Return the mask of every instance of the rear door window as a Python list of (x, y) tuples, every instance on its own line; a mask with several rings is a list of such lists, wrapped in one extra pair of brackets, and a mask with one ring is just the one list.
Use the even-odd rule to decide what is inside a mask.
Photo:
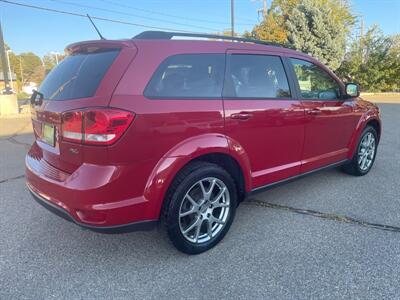
[(56, 67), (50, 72), (41, 85), (39, 90), (43, 95), (44, 99), (51, 100), (64, 100), (93, 97), (99, 85), (105, 74), (119, 53), (119, 49), (108, 49), (90, 53), (79, 53), (73, 54), (67, 57)]
[(285, 98), (290, 98), (291, 94), (286, 74), (280, 57), (276, 56), (255, 54), (232, 54), (228, 56), (228, 70), (225, 85), (225, 96), (231, 98)]
[(221, 98), (224, 74), (225, 54), (182, 54), (169, 57), (161, 63), (151, 79), (145, 90), (144, 95), (149, 98), (168, 98), (173, 99), (186, 98)]

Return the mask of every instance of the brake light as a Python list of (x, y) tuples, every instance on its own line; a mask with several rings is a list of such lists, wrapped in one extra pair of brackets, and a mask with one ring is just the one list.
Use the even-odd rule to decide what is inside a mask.
[(98, 108), (79, 111), (71, 111), (63, 113), (61, 135), (63, 140), (71, 142), (95, 145), (110, 145), (120, 138), (132, 122), (134, 118), (134, 113), (116, 109)]

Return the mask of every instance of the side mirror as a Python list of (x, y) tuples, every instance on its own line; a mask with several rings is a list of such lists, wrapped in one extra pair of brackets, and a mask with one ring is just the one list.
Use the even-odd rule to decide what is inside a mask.
[(352, 83), (347, 83), (345, 86), (346, 92), (346, 96), (349, 97), (353, 98), (354, 97), (359, 97), (360, 95), (360, 89), (358, 84)]

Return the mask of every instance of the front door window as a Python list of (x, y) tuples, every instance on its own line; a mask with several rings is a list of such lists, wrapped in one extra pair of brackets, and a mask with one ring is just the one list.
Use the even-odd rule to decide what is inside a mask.
[(310, 62), (302, 60), (292, 58), (290, 60), (293, 66), (298, 82), (302, 99), (312, 99), (329, 100), (340, 99), (340, 88), (337, 82), (327, 73), (322, 69), (316, 65)]

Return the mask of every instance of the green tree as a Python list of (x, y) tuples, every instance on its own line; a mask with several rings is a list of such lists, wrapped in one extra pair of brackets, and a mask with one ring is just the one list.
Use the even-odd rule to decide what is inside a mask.
[(252, 32), (245, 32), (244, 35), (246, 37), (256, 38), (262, 40), (279, 43), (284, 44), (287, 40), (287, 35), (286, 28), (283, 26), (284, 22), (284, 18), (283, 16), (272, 11), (270, 11), (260, 24), (254, 26)]
[(53, 54), (47, 54), (43, 56), (43, 62), (45, 70), (45, 73), (48, 74), (56, 65), (56, 60)]
[(251, 37), (267, 41), (280, 43), (285, 45), (287, 42), (287, 29), (285, 23), (293, 8), (299, 4), (300, 0), (275, 0), (271, 2), (271, 6), (267, 13), (267, 14), (259, 24), (255, 25), (251, 32), (245, 32), (245, 37)]
[(354, 20), (347, 0), (274, 0), (265, 19), (253, 28), (252, 32), (246, 35), (265, 40), (278, 42), (292, 48), (311, 54), (333, 69), (339, 67), (340, 63), (343, 58), (346, 40)]
[(376, 92), (387, 91), (395, 91), (400, 89), (400, 35), (391, 36), (385, 36), (377, 26), (374, 26), (368, 30), (364, 36), (353, 40), (337, 73), (343, 80), (359, 83), (364, 91)]
[(43, 62), (45, 70), (45, 74), (47, 75), (57, 64), (57, 59), (59, 64), (65, 57), (65, 55), (61, 54), (57, 54), (57, 58), (56, 59), (56, 55), (52, 53), (49, 53), (43, 56)]
[(38, 56), (31, 52), (26, 52), (28, 53), (23, 53), (18, 56), (21, 58), (22, 71), (24, 79), (24, 83), (31, 82), (40, 83), (43, 79), (45, 75), (44, 68), (44, 67), (41, 60)]
[(400, 34), (398, 34), (391, 37), (391, 46), (388, 52), (388, 60), (390, 63), (387, 70), (386, 75), (388, 77), (388, 81), (391, 86), (390, 91), (396, 91), (400, 92)]
[[(56, 66), (57, 62), (55, 54), (50, 53), (45, 55), (42, 60), (35, 54), (31, 52), (23, 53), (18, 55), (11, 51), (8, 52), (10, 64), (11, 71), (16, 74), (17, 80), (18, 90), (24, 85), (30, 82), (34, 82), (40, 84), (46, 75)], [(59, 63), (65, 58), (65, 54), (58, 54), (57, 57)], [(5, 44), (6, 50), (11, 50), (9, 46)], [(0, 63), (0, 71), (2, 71), (2, 66)]]
[(344, 56), (347, 36), (349, 31), (348, 26), (351, 20), (350, 18), (342, 18), (338, 15), (341, 10), (346, 11), (346, 6), (341, 6), (342, 1), (332, 0), (303, 0), (302, 3), (293, 8), (286, 21), (288, 45), (296, 49), (309, 54), (316, 58), (334, 70), (339, 67)]
[(21, 80), (21, 65), (19, 60), (19, 56), (17, 55), (13, 52), (9, 52), (10, 67), (13, 73), (14, 72), (16, 75), (18, 80)]

